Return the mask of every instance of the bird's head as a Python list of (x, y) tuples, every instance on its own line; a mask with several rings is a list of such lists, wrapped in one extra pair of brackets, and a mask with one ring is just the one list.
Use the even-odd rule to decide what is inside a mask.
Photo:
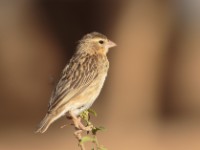
[(116, 44), (108, 39), (106, 36), (97, 32), (93, 32), (88, 34), (87, 34), (81, 39), (79, 44), (78, 47), (78, 51), (81, 52), (85, 52), (89, 53), (94, 54), (94, 53), (106, 55), (110, 47), (111, 48), (115, 46), (116, 46)]

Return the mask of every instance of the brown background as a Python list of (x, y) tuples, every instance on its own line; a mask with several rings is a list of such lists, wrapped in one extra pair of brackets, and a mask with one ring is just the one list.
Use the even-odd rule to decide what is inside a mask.
[(69, 150), (78, 149), (76, 141), (73, 135), (73, 129), (69, 126), (63, 129), (58, 128), (63, 124), (70, 123), (63, 118), (53, 124), (45, 134), (34, 134), (35, 128), (46, 112), (50, 94), (61, 71), (72, 55), (75, 49), (76, 43), (84, 34), (93, 31), (101, 32), (117, 43), (118, 47), (111, 50), (108, 55), (110, 62), (110, 69), (106, 83), (100, 96), (93, 106), (98, 113), (98, 118), (91, 118), (96, 124), (105, 126), (107, 130), (99, 134), (99, 141), (110, 150), (152, 150), (189, 150), (199, 150), (200, 128), (200, 11), (200, 2), (193, 0), (180, 1), (176, 0), (143, 0), (113, 1), (75, 0), (26, 0), (12, 1), (1, 0), (0, 5), (0, 127), (0, 150), (21, 150), (50, 149)]

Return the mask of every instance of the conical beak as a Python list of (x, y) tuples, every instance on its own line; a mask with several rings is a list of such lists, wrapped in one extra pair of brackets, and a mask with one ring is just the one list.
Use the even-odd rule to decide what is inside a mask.
[(108, 48), (111, 48), (117, 46), (115, 43), (109, 40), (108, 43)]

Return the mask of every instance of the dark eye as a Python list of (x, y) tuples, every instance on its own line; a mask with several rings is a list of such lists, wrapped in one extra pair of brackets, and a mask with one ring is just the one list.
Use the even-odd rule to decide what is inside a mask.
[(102, 44), (105, 42), (102, 40), (100, 40), (99, 43)]

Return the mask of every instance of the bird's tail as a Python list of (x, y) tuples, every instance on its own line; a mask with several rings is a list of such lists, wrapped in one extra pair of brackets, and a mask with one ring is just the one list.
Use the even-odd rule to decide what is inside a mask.
[(55, 117), (51, 114), (49, 114), (47, 113), (46, 115), (40, 123), (37, 128), (35, 132), (38, 133), (44, 133), (48, 128), (51, 124), (51, 123), (55, 121)]

